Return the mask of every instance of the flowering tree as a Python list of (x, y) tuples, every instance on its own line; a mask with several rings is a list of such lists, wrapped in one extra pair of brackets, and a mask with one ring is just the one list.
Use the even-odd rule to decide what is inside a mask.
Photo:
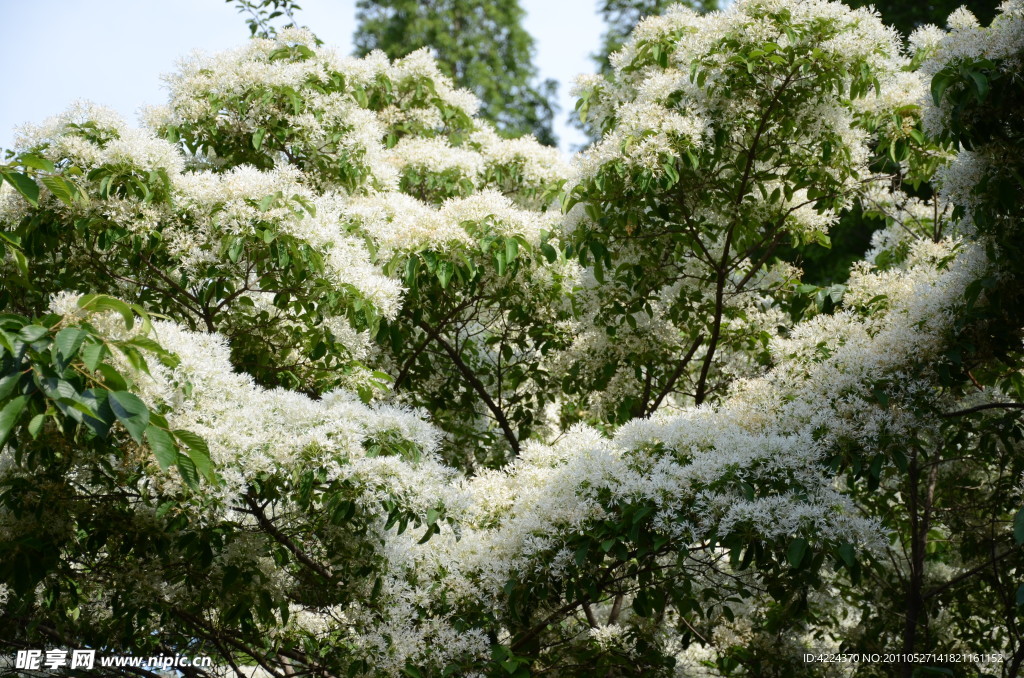
[(393, 58), (403, 57), (422, 47), (429, 47), (436, 60), (439, 69), (459, 86), (473, 92), (480, 100), (479, 117), (493, 122), (501, 136), (532, 134), (544, 144), (555, 145), (556, 141), (552, 126), (557, 110), (555, 100), (557, 82), (553, 80), (540, 81), (533, 62), (534, 40), (522, 24), (526, 13), (516, 0), (489, 1), (485, 0), (358, 0), (356, 17), (357, 25), (354, 35), (355, 51), (362, 56), (378, 49)]
[[(269, 675), (824, 675), (837, 666), (803, 661), (806, 651), (1000, 652), (1006, 661), (970, 660), (976, 669), (1018, 676), (1024, 653), (1019, 607), (1022, 559), (1020, 377), (1020, 56), (1024, 38), (1024, 6), (1009, 2), (989, 29), (959, 11), (949, 33), (927, 27), (913, 36), (910, 56), (874, 14), (826, 1), (750, 0), (704, 17), (682, 7), (640, 23), (607, 77), (582, 80), (580, 109), (604, 135), (570, 166), (531, 138), (508, 140), (474, 117), (478, 102), (441, 75), (429, 56), (341, 58), (296, 28), (215, 57), (195, 57), (170, 79), (170, 105), (150, 111), (145, 130), (133, 130), (104, 109), (84, 105), (24, 132), (3, 174), (0, 220), (5, 251), (0, 332), (0, 571), (4, 647), (90, 647), (130, 654), (185, 651), (218, 657), (216, 670), (187, 668), (187, 675), (242, 674), (254, 665)], [(854, 204), (888, 223), (843, 286), (808, 287), (777, 249), (827, 247), (829, 226)], [(942, 192), (923, 201), (902, 191), (936, 172)], [(922, 654), (898, 670), (954, 663)], [(885, 175), (879, 149), (899, 171)]]

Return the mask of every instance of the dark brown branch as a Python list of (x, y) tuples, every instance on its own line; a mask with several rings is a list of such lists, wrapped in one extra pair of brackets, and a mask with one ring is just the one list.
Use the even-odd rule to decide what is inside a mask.
[[(407, 377), (416, 360), (430, 344), (431, 338), (429, 335), (426, 339), (418, 345), (411, 355), (406, 359), (394, 381), (394, 390), (398, 391), (401, 385)], [(477, 301), (481, 297), (475, 296), (468, 299), (454, 308), (445, 316), (439, 322), (437, 331), (441, 331), (447, 323), (451, 321), (459, 312), (467, 308)]]
[(591, 628), (597, 628), (599, 625), (593, 612), (592, 608), (588, 602), (584, 601), (582, 605), (584, 611), (588, 622)]
[[(707, 395), (706, 386), (709, 373), (721, 334), (722, 317), (724, 312), (724, 290), (728, 272), (730, 249), (737, 224), (734, 220), (726, 233), (721, 262), (718, 264), (715, 300), (715, 308), (710, 340), (699, 377), (695, 395), (695, 402), (698, 406), (703, 403)], [(765, 108), (748, 150), (742, 178), (733, 203), (739, 209), (747, 192), (761, 138), (765, 132), (781, 95), (793, 80), (794, 74), (790, 72), (777, 89), (772, 99)]]
[(970, 414), (981, 411), (992, 409), (1024, 409), (1024, 403), (988, 403), (969, 408), (940, 414), (939, 416), (943, 418), (950, 418)]
[(506, 416), (490, 396), (485, 386), (462, 359), (457, 349), (441, 336), (440, 332), (422, 321), (418, 321), (418, 326), (426, 332), (443, 348), (458, 370), (492, 413), (512, 449), (514, 456), (518, 456), (520, 452), (519, 442)]
[(193, 627), (194, 631), (201, 634), (212, 642), (219, 646), (216, 640), (221, 640), (239, 650), (246, 656), (251, 658), (273, 678), (284, 678), (281, 673), (268, 663), (267, 659), (245, 642), (236, 638), (230, 633), (221, 632), (214, 628), (208, 623), (182, 610), (176, 608), (172, 610), (176, 616)]
[(608, 624), (611, 625), (616, 624), (621, 613), (622, 603), (624, 598), (624, 594), (620, 592), (615, 596), (611, 610), (608, 619)]
[(334, 576), (327, 567), (317, 562), (304, 552), (286, 535), (281, 532), (268, 518), (262, 508), (252, 496), (246, 496), (246, 502), (261, 528), (291, 552), (297, 560), (327, 580), (333, 582)]
[(962, 581), (974, 576), (1006, 557), (1015, 553), (1019, 552), (1019, 548), (1012, 548), (998, 555), (988, 559), (980, 565), (958, 575), (952, 579), (924, 594), (923, 598), (927, 600), (942, 593), (948, 589), (958, 584)]
[(648, 408), (645, 407), (644, 415), (652, 414), (660, 405), (664, 398), (670, 393), (702, 342), (704, 338), (704, 334), (699, 334), (691, 345), (688, 351), (678, 363), (675, 369), (656, 399)]

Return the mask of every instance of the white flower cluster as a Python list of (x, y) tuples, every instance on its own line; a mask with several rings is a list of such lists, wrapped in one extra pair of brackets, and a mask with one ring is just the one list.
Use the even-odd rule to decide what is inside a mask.
[[(929, 79), (948, 66), (964, 62), (983, 60), (1002, 61), (1005, 70), (1019, 69), (1021, 65), (1021, 53), (1024, 48), (1024, 4), (1019, 0), (1007, 0), (1000, 5), (999, 12), (989, 27), (983, 28), (967, 7), (958, 8), (948, 19), (949, 33), (944, 32), (932, 26), (920, 27), (910, 38), (911, 45), (927, 57), (920, 66), (921, 73)], [(930, 95), (923, 95), (926, 112), (924, 119), (926, 129), (932, 134), (937, 134), (949, 125), (951, 110), (949, 102), (945, 96), (938, 107), (931, 105)]]
[(466, 229), (468, 224), (479, 230), (489, 230), (494, 234), (522, 236), (532, 243), (538, 243), (543, 230), (551, 232), (557, 228), (558, 213), (554, 212), (543, 213), (521, 209), (515, 206), (510, 199), (493, 190), (484, 190), (464, 198), (450, 198), (437, 208), (403, 193), (380, 193), (351, 200), (345, 207), (346, 217), (370, 237), (378, 249), (378, 260), (387, 261), (395, 252), (421, 249), (446, 250), (457, 244), (470, 247), (477, 237)]
[(502, 138), (489, 126), (481, 124), (469, 137), (469, 145), (479, 150), (484, 162), (485, 186), (508, 193), (524, 207), (539, 209), (548, 207), (542, 203), (545, 192), (559, 188), (570, 176), (570, 167), (557, 149), (543, 146), (531, 136), (509, 139)]
[[(851, 280), (848, 296), (853, 305), (883, 289), (889, 296), (889, 310), (867, 317), (846, 311), (798, 325), (789, 338), (775, 342), (777, 366), (765, 377), (740, 383), (720, 408), (701, 407), (630, 422), (610, 439), (585, 426), (572, 429), (551, 446), (531, 442), (509, 467), (466, 478), (433, 457), (439, 434), (415, 412), (383, 406), (368, 407), (341, 391), (315, 401), (294, 392), (258, 389), (247, 375), (231, 372), (227, 344), (218, 336), (185, 331), (170, 322), (155, 323), (156, 339), (182, 358), (176, 369), (156, 368), (151, 379), (137, 374), (146, 401), (171, 405), (171, 424), (205, 436), (223, 482), (203, 489), (225, 512), (258, 474), (283, 472), (313, 463), (331, 478), (356, 479), (365, 489), (363, 509), (378, 516), (381, 497), (396, 497), (416, 512), (442, 507), (450, 523), (425, 544), (419, 542), (424, 530), (379, 531), (389, 566), (383, 597), (389, 601), (388, 614), (354, 609), (345, 612), (351, 628), (359, 628), (358, 642), (383, 665), (399, 670), (406, 660), (438, 653), (482, 655), (488, 648), (481, 631), (457, 634), (447, 619), (424, 612), (437, 602), (492, 606), (502, 604), (505, 583), (536, 571), (564, 577), (572, 562), (547, 568), (566, 540), (610, 516), (616, 506), (640, 503), (655, 508), (657, 530), (685, 544), (744, 525), (765, 539), (827, 535), (832, 540), (873, 543), (879, 533), (834, 486), (820, 461), (839, 440), (855, 440), (866, 446), (878, 445), (880, 434), (901, 435), (908, 420), (897, 404), (886, 408), (870, 401), (870, 388), (879, 381), (904, 379), (909, 366), (935, 358), (966, 285), (987, 270), (981, 247), (924, 242), (901, 269), (877, 273), (863, 271)], [(394, 456), (368, 456), (362, 442), (387, 431), (413, 442), (423, 453), (418, 462)], [(119, 317), (100, 315), (90, 321), (115, 336), (125, 333)], [(72, 295), (54, 300), (55, 312), (74, 311)], [(615, 629), (595, 631), (595, 642), (615, 644)], [(741, 483), (772, 490), (744, 498)], [(956, 258), (946, 270), (936, 266), (936, 260), (954, 252)], [(444, 649), (424, 641), (445, 637)], [(326, 612), (320, 624), (337, 624)]]
[[(794, 324), (765, 291), (787, 286), (797, 273), (788, 265), (759, 271), (739, 260), (720, 285), (723, 343), (746, 340), (762, 327), (792, 326), (767, 341), (773, 367), (765, 372), (740, 350), (716, 363), (733, 384), (717, 404), (686, 407), (679, 401), (608, 433), (581, 424), (523, 444), (521, 454), (505, 467), (468, 474), (440, 461), (441, 434), (423, 412), (392, 403), (368, 405), (343, 388), (313, 398), (295, 391), (265, 388), (232, 367), (229, 340), (167, 321), (154, 322), (154, 339), (181, 359), (174, 368), (152, 361), (149, 375), (115, 354), (116, 369), (131, 374), (146, 405), (164, 411), (172, 428), (190, 430), (206, 439), (220, 479), (188, 495), (174, 473), (148, 464), (142, 486), (203, 523), (259, 530), (257, 519), (237, 511), (255, 482), (270, 475), (290, 479), (310, 469), (353, 488), (360, 515), (369, 516), (379, 594), (372, 605), (295, 605), (286, 631), (339, 643), (366, 657), (378, 675), (399, 675), (409, 662), (441, 666), (454, 661), (486, 662), (496, 629), (461, 611), (484, 609), (504, 625), (509, 582), (561, 581), (582, 575), (571, 544), (636, 505), (651, 510), (650, 529), (677, 552), (735, 534), (776, 546), (801, 536), (818, 549), (840, 542), (877, 545), (880, 527), (859, 513), (824, 463), (840, 449), (878, 450), (930, 422), (913, 408), (935, 390), (929, 365), (939, 360), (968, 284), (992, 272), (983, 245), (967, 240), (918, 237), (939, 220), (939, 207), (870, 185), (864, 195), (896, 216), (871, 255), (902, 247), (904, 254), (890, 266), (857, 265), (839, 311)], [(276, 40), (255, 40), (242, 50), (211, 58), (194, 57), (171, 82), (172, 102), (159, 124), (184, 133), (208, 123), (238, 138), (253, 163), (226, 167), (213, 148), (193, 148), (189, 158), (152, 134), (128, 130), (108, 113), (81, 108), (23, 135), (22, 146), (85, 169), (165, 170), (169, 189), (161, 201), (119, 194), (70, 208), (43, 192), (40, 209), (79, 213), (122, 226), (131, 236), (152, 236), (179, 271), (202, 279), (237, 239), (293, 238), (319, 254), (332, 288), (353, 288), (390, 320), (398, 317), (404, 289), (382, 269), (396, 255), (425, 248), (442, 253), (477, 247), (480, 235), (518, 236), (537, 246), (545, 233), (569, 234), (589, 217), (582, 204), (565, 218), (544, 208), (542, 195), (562, 184), (568, 173), (556, 154), (529, 139), (509, 141), (470, 121), (460, 142), (442, 134), (443, 113), (470, 117), (478, 106), (468, 93), (453, 88), (424, 50), (391, 64), (379, 52), (361, 60), (339, 58), (303, 32), (286, 31)], [(859, 109), (823, 95), (795, 114), (794, 152), (820, 156), (822, 137), (835, 143), (832, 180), (848, 189), (867, 163), (869, 138), (856, 127), (857, 117), (920, 101), (921, 82), (906, 74), (892, 35), (872, 13), (821, 0), (739, 0), (729, 11), (702, 16), (681, 7), (643, 23), (614, 60), (616, 81), (586, 83), (595, 115), (612, 124), (609, 133), (578, 161), (572, 183), (591, 181), (613, 162), (657, 176), (684, 153), (749, 142), (741, 129), (723, 141), (712, 132), (717, 119), (748, 121), (759, 114), (757, 97), (736, 96), (726, 81), (727, 59), (713, 48), (729, 36), (747, 47), (790, 42), (773, 16), (785, 9), (797, 31), (831, 24), (831, 38), (817, 47), (837, 72), (859, 60), (879, 72), (880, 96)], [(612, 339), (596, 321), (605, 302), (596, 271), (563, 261), (539, 268), (508, 294), (518, 302), (561, 276), (579, 283), (573, 294), (536, 302), (542, 311), (562, 305), (577, 315), (553, 328), (571, 347), (538, 361), (554, 374), (573, 360), (614, 355), (624, 365), (589, 405), (608, 410), (630, 389), (631, 357), (653, 344), (675, 356), (687, 350), (691, 337), (669, 318), (672, 303), (701, 319), (709, 307), (702, 257), (722, 259), (736, 213), (757, 222), (783, 214), (793, 232), (820, 233), (836, 219), (834, 210), (818, 211), (803, 188), (787, 193), (770, 163), (747, 164), (761, 188), (696, 208), (693, 222), (708, 230), (700, 253), (678, 263), (678, 279), (653, 291), (649, 312), (632, 314), (633, 327)], [(218, 568), (250, 559), (264, 576), (253, 585), (286, 591), (287, 575), (247, 535), (216, 555)], [(50, 307), (70, 324), (86, 320), (113, 340), (130, 337), (120, 316), (77, 309), (77, 293), (56, 294)], [(1001, 55), (1019, 42), (1021, 3), (1014, 1), (976, 54)], [(967, 206), (981, 170), (972, 171), (973, 155), (963, 153), (943, 180), (946, 198)], [(399, 188), (414, 173), (457, 176), (471, 183), (466, 194), (419, 195)], [(118, 575), (117, 583), (141, 597), (178, 595), (141, 561)], [(976, 26), (960, 11), (949, 43), (921, 31), (914, 46), (952, 60)], [(357, 332), (342, 315), (329, 315), (322, 325), (361, 359), (372, 355), (369, 332)], [(625, 625), (608, 624), (591, 629), (583, 638), (602, 650), (632, 652)], [(280, 310), (249, 271), (238, 280), (255, 288), (245, 298), (253, 312), (270, 318)], [(489, 309), (450, 332), (462, 340), (506, 319), (504, 308)], [(316, 176), (317, 163), (342, 159), (365, 172), (349, 182)], [(274, 515), (303, 526), (318, 521), (285, 494), (273, 505)], [(258, 136), (279, 123), (298, 139), (260, 156)], [(297, 531), (304, 552), (343, 561), (313, 529)], [(426, 520), (403, 531), (387, 527), (387, 503)], [(0, 221), (11, 222), (26, 210), (7, 188), (0, 202)], [(386, 79), (395, 97), (373, 109), (362, 97)], [(727, 642), (746, 642), (753, 631), (741, 622), (717, 631)], [(652, 261), (627, 244), (618, 263), (641, 268)], [(644, 63), (655, 43), (669, 48), (667, 65)], [(0, 454), (0, 475), (19, 472), (10, 449)], [(708, 73), (702, 85), (689, 76), (693, 61)], [(748, 275), (764, 287), (739, 289)]]
[[(921, 44), (927, 57), (921, 65), (921, 72), (931, 78), (944, 69), (985, 60), (996, 63), (1004, 72), (1018, 72), (1022, 65), (1021, 56), (1024, 51), (1024, 3), (1019, 0), (1008, 0), (1000, 5), (999, 12), (989, 27), (982, 28), (968, 9), (963, 6), (950, 16), (948, 22), (950, 31), (940, 37), (937, 31), (930, 27), (919, 29), (911, 38), (912, 43)], [(989, 148), (975, 148), (959, 152), (954, 162), (939, 169), (937, 176), (941, 196), (946, 202), (966, 207), (966, 217), (960, 225), (961, 230), (970, 233), (973, 228), (972, 212), (978, 203), (979, 197), (975, 192), (983, 177), (999, 168), (1002, 161), (997, 150), (993, 156)], [(938, 106), (934, 105), (929, 94), (922, 97), (925, 105), (924, 124), (930, 134), (939, 135), (952, 124), (953, 105), (949, 94), (944, 94)], [(959, 89), (963, 84), (952, 84), (951, 90)]]
[[(880, 87), (874, 95), (849, 103), (829, 92), (805, 92), (800, 111), (786, 111), (800, 119), (787, 139), (787, 148), (813, 148), (829, 136), (842, 142), (832, 149), (838, 159), (844, 152), (843, 167), (864, 168), (869, 155), (868, 136), (852, 129), (855, 113), (891, 111), (917, 102), (924, 89), (920, 77), (904, 71), (907, 61), (900, 56), (898, 36), (867, 9), (851, 11), (840, 3), (827, 1), (749, 0), (735, 3), (728, 11), (702, 15), (680, 6), (641, 21), (624, 47), (610, 57), (616, 77), (610, 82), (587, 76), (580, 80), (576, 91), (586, 98), (590, 117), (600, 126), (611, 125), (600, 141), (579, 157), (580, 180), (592, 178), (611, 162), (661, 175), (665, 164), (707, 146), (715, 127), (731, 127), (735, 122), (737, 134), (753, 125), (766, 103), (758, 97), (765, 89), (786, 84), (781, 69), (768, 83), (729, 74), (734, 65), (726, 58), (733, 50), (759, 52), (763, 60), (769, 44), (778, 52), (793, 46), (792, 40), (806, 32), (818, 57), (839, 72), (858, 70), (861, 62), (872, 69)], [(741, 44), (722, 49), (720, 45), (737, 39)], [(826, 40), (817, 37), (823, 26), (828, 26)], [(756, 133), (760, 136), (771, 133), (771, 126)], [(779, 17), (785, 15), (786, 31), (781, 28)], [(734, 143), (745, 144), (749, 139), (735, 138)], [(650, 55), (668, 54), (660, 60)]]
[(81, 167), (94, 167), (104, 165), (129, 168), (138, 171), (163, 169), (171, 173), (179, 172), (183, 165), (182, 156), (174, 145), (143, 130), (130, 128), (115, 111), (80, 100), (62, 114), (50, 118), (40, 125), (26, 125), (18, 129), (14, 144), (16, 148), (35, 149), (52, 162), (68, 161)]

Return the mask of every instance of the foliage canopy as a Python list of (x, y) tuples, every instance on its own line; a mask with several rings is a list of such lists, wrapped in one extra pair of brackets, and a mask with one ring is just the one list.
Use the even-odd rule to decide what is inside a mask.
[(532, 62), (535, 43), (522, 24), (525, 13), (516, 0), (359, 0), (355, 38), (356, 52), (362, 56), (379, 49), (393, 59), (403, 57), (420, 48), (429, 47), (437, 61), (439, 69), (458, 86), (469, 89), (480, 99), (480, 116), (494, 123), (501, 135), (514, 137), (529, 133), (548, 146), (556, 143), (552, 127), (556, 108), (552, 101), (557, 85), (554, 80), (538, 81), (536, 68)]
[[(188, 668), (187, 675), (240, 674), (246, 665), (274, 676), (632, 675), (829, 676), (838, 665), (803, 661), (804, 653), (897, 652), (922, 659), (852, 666), (858, 676), (915, 673), (1018, 676), (1024, 661), (1024, 543), (1020, 286), (1024, 5), (1011, 0), (987, 28), (959, 9), (946, 31), (924, 27), (903, 43), (874, 13), (823, 0), (743, 0), (708, 16), (680, 6), (641, 22), (605, 74), (581, 79), (579, 111), (602, 137), (570, 164), (532, 138), (508, 139), (476, 115), (481, 101), (454, 83), (425, 49), (391, 61), (381, 52), (342, 58), (294, 26), (221, 55), (191, 58), (170, 80), (170, 101), (134, 130), (107, 110), (86, 104), (25, 130), (0, 172), (0, 237), (3, 247), (0, 330), (0, 647), (91, 647), (120, 654), (212, 654), (217, 669)], [(828, 247), (830, 228), (851, 209), (885, 221), (844, 282), (818, 288), (778, 253)], [(905, 190), (931, 180), (940, 190), (925, 199)]]

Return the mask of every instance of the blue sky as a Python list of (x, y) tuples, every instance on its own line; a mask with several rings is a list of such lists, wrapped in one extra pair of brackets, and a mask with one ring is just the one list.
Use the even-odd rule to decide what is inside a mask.
[[(173, 71), (177, 60), (195, 50), (216, 51), (232, 47), (247, 39), (248, 28), (233, 4), (219, 0), (0, 0), (0, 145), (7, 149), (13, 140), (15, 126), (28, 122), (38, 122), (65, 109), (71, 103), (82, 98), (113, 108), (133, 123), (139, 107), (163, 103), (166, 98), (159, 75)], [(567, 92), (576, 74), (594, 71), (589, 55), (596, 50), (604, 25), (596, 12), (597, 0), (520, 0), (527, 13), (526, 27), (536, 41), (535, 61), (542, 77), (558, 80), (561, 110), (556, 131), (564, 151), (581, 142), (583, 137), (566, 123), (574, 102)], [(344, 53), (350, 53), (355, 25), (355, 0), (300, 0), (299, 21), (311, 27), (324, 42)]]

